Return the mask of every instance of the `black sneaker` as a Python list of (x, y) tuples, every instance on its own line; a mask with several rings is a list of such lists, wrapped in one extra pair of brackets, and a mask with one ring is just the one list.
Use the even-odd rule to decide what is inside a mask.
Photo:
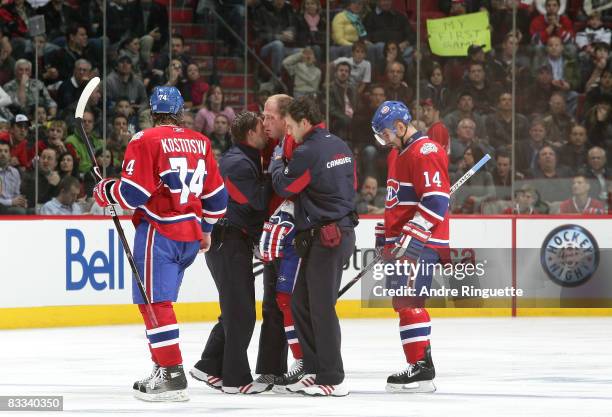
[(424, 358), (416, 362), (416, 364), (409, 364), (408, 368), (402, 371), (388, 377), (386, 388), (386, 392), (402, 392), (423, 393), (434, 392), (436, 388), (433, 382), (435, 375), (435, 370), (431, 356), (431, 348), (427, 347)]
[(290, 368), (289, 371), (282, 376), (278, 377), (275, 377), (274, 382), (273, 391), (279, 393), (289, 393), (286, 388), (287, 385), (295, 384), (305, 375), (303, 361), (302, 359), (296, 359)]
[(186, 401), (189, 399), (187, 393), (187, 381), (182, 364), (170, 367), (159, 367), (156, 372), (147, 383), (140, 386), (139, 390), (135, 394), (136, 397), (145, 401)]

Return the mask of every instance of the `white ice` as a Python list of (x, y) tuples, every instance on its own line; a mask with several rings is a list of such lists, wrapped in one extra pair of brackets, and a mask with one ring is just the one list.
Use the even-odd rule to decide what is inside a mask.
[[(117, 326), (1, 331), (0, 395), (64, 395), (64, 412), (55, 415), (136, 415), (263, 416), (268, 417), (293, 416), (471, 416), (612, 416), (612, 318), (498, 318), (494, 319), (433, 319), (432, 350), (437, 373), (435, 394), (388, 394), (383, 391), (387, 375), (405, 367), (395, 320), (342, 320), (344, 365), (351, 394), (344, 398), (310, 398), (269, 393), (250, 396), (226, 395), (210, 389), (196, 381), (189, 379), (190, 401), (185, 403), (146, 403), (132, 398), (132, 382), (151, 372), (142, 326)], [(212, 323), (198, 323), (181, 325), (181, 345), (186, 369), (198, 359)], [(249, 352), (252, 368), (255, 364), (258, 334), (257, 327)], [(27, 415), (23, 412), (12, 415)]]

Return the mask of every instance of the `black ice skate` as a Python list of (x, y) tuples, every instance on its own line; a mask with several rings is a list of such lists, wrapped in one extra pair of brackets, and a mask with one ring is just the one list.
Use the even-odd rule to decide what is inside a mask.
[(424, 358), (415, 364), (409, 364), (408, 368), (401, 372), (389, 376), (387, 380), (386, 391), (394, 393), (399, 392), (424, 393), (434, 392), (436, 388), (433, 382), (435, 375), (435, 370), (431, 356), (431, 352), (430, 347), (427, 347)]
[(135, 394), (136, 397), (145, 401), (186, 401), (189, 399), (187, 393), (187, 381), (182, 365), (167, 367), (159, 367), (156, 372), (146, 384), (141, 385), (139, 390)]
[(286, 386), (297, 383), (305, 374), (304, 370), (303, 361), (302, 359), (296, 359), (289, 371), (282, 376), (278, 377), (275, 377), (274, 384), (272, 390), (277, 393), (288, 393)]
[(150, 375), (138, 381), (134, 382), (133, 387), (134, 390), (139, 391), (141, 386), (147, 384), (156, 373), (159, 367), (159, 365), (155, 363), (154, 362), (153, 369)]

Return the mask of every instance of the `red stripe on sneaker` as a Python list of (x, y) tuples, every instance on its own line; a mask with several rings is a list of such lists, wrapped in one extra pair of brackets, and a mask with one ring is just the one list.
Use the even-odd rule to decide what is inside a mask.
[(242, 393), (247, 393), (250, 389), (252, 387), (252, 383), (242, 387), (241, 386), (240, 391)]

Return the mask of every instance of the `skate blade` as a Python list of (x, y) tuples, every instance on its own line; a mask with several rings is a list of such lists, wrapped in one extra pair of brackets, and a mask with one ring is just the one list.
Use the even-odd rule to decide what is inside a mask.
[(143, 401), (154, 402), (181, 402), (190, 400), (187, 391), (188, 390), (178, 390), (174, 391), (169, 391), (161, 393), (155, 394), (150, 394), (139, 392), (134, 393), (135, 397)]
[(282, 394), (292, 394), (295, 393), (288, 390), (286, 385), (275, 385), (272, 387), (272, 391), (275, 393)]
[(419, 381), (414, 383), (406, 384), (386, 384), (385, 390), (390, 393), (432, 393), (436, 391), (436, 387), (433, 381)]

